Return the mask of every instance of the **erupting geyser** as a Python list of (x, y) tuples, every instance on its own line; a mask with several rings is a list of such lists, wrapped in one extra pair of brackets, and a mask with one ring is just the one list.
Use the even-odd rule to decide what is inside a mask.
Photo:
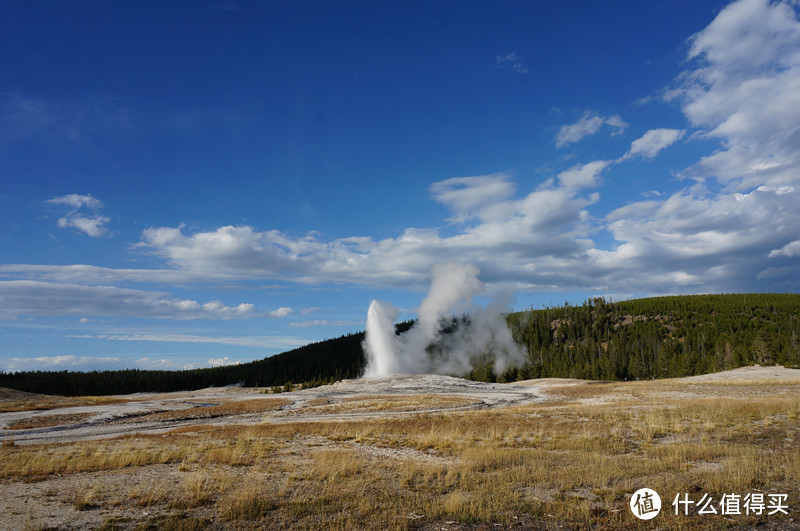
[[(418, 308), (418, 320), (405, 334), (396, 335), (394, 322), (400, 312), (389, 303), (373, 300), (370, 305), (367, 316), (366, 337), (363, 345), (367, 356), (366, 377), (425, 373), (466, 375), (473, 367), (474, 362), (478, 356), (491, 356), (497, 374), (522, 363), (525, 359), (524, 351), (513, 340), (502, 313), (507, 308), (499, 302), (482, 308), (472, 304), (472, 298), (485, 290), (483, 283), (478, 279), (479, 269), (474, 265), (454, 263), (443, 263), (432, 266), (432, 279), (428, 294)], [(443, 332), (446, 320), (455, 314), (469, 312), (468, 320), (453, 331)], [(435, 351), (428, 350), (432, 344)]]

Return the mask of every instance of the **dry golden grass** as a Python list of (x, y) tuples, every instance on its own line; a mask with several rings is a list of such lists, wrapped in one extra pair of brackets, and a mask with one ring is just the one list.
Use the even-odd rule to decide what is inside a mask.
[[(754, 386), (729, 387), (730, 395), (664, 400), (659, 382), (575, 386), (554, 402), (504, 409), (445, 412), (343, 422), (293, 422), (240, 426), (178, 428), (166, 434), (60, 445), (0, 447), (0, 478), (15, 480), (137, 466), (164, 466), (181, 477), (179, 483), (135, 484), (115, 502), (92, 483), (65, 502), (88, 509), (136, 506), (167, 519), (179, 515), (194, 526), (216, 522), (224, 528), (400, 529), (451, 522), (535, 528), (550, 525), (572, 528), (648, 528), (630, 515), (627, 496), (644, 485), (661, 493), (664, 507), (655, 521), (660, 528), (671, 529), (791, 524), (787, 518), (797, 518), (800, 495), (800, 388), (773, 396)], [(781, 493), (789, 495), (790, 516), (676, 516), (670, 504), (675, 494), (686, 492), (698, 500), (705, 492), (718, 501), (723, 493)], [(379, 407), (375, 396), (345, 405)], [(599, 397), (607, 400), (595, 405), (584, 400)], [(390, 410), (399, 404), (391, 399), (384, 407)], [(165, 519), (152, 524), (164, 528)]]
[(162, 411), (127, 419), (128, 422), (171, 421), (184, 420), (192, 420), (268, 412), (278, 410), (289, 402), (284, 399), (250, 399), (246, 400), (231, 401), (208, 406), (198, 406), (166, 411)]
[(40, 415), (22, 418), (7, 424), (3, 429), (28, 429), (68, 425), (73, 424), (77, 424), (94, 414), (92, 413), (72, 413), (70, 414)]
[(33, 394), (4, 388), (0, 388), (0, 413), (26, 411), (46, 410), (67, 407), (117, 404), (130, 401), (129, 399), (122, 399), (114, 397), (104, 396), (64, 397), (57, 396)]
[(397, 412), (413, 412), (443, 409), (454, 409), (478, 405), (482, 401), (458, 396), (440, 395), (424, 395), (410, 396), (404, 395), (402, 396), (366, 396), (346, 398), (337, 403), (332, 403), (327, 399), (315, 399), (309, 405), (314, 407), (314, 411), (321, 414)]

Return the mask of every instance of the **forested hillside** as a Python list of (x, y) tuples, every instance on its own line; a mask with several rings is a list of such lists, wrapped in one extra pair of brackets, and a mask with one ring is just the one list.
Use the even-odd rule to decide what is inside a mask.
[(510, 314), (508, 320), (516, 340), (527, 347), (531, 365), (503, 376), (509, 379), (548, 377), (564, 377), (613, 380), (675, 377), (707, 373), (753, 364), (800, 366), (800, 294), (746, 294), (742, 295), (699, 295), (650, 298), (611, 303), (598, 298), (579, 306), (570, 306)]
[[(661, 378), (701, 374), (753, 364), (778, 364), (800, 367), (800, 294), (747, 294), (743, 295), (701, 295), (650, 298), (610, 303), (597, 298), (578, 306), (566, 306), (513, 313), (506, 317), (515, 339), (527, 348), (529, 360), (524, 366), (499, 375), (494, 374), (490, 362), (478, 367), (465, 377), (483, 380), (511, 381), (539, 377), (563, 377), (612, 380)], [(311, 386), (362, 375), (366, 361), (361, 347), (363, 332), (312, 344), (261, 360), (239, 365), (184, 371), (150, 371), (134, 370), (81, 373), (71, 372), (42, 372), (0, 373), (0, 386), (38, 393), (66, 395), (95, 395), (155, 391), (161, 392), (236, 384), (271, 387), (297, 383)], [(413, 323), (407, 322), (396, 326), (400, 333)]]

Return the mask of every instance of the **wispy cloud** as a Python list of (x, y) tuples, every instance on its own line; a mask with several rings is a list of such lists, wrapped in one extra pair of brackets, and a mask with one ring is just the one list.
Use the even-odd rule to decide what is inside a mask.
[(48, 203), (58, 205), (65, 205), (73, 208), (74, 209), (78, 209), (85, 206), (89, 208), (96, 209), (102, 206), (101, 202), (90, 194), (82, 195), (73, 193), (51, 199), (46, 202)]
[(629, 126), (619, 115), (603, 116), (587, 111), (579, 121), (573, 124), (563, 125), (559, 130), (556, 136), (556, 147), (560, 148), (578, 142), (584, 138), (593, 135), (599, 131), (602, 126), (607, 125), (613, 128), (612, 134), (620, 134)]
[(94, 152), (105, 142), (107, 136), (128, 130), (129, 124), (129, 111), (110, 100), (103, 100), (87, 102), (73, 101), (53, 101), (27, 94), (0, 92), (0, 144), (8, 144), (31, 138), (46, 139), (48, 146), (57, 148), (82, 149)]
[(357, 325), (364, 326), (364, 321), (340, 320), (309, 320), (307, 321), (291, 322), (288, 326), (299, 328), (304, 328), (318, 326), (353, 326)]
[(640, 157), (644, 159), (652, 159), (660, 152), (682, 138), (685, 132), (684, 130), (668, 129), (650, 129), (640, 138), (632, 142), (631, 147), (621, 160), (629, 159), (635, 157)]
[(42, 370), (50, 370), (52, 371), (63, 370), (111, 369), (122, 368), (124, 364), (124, 360), (118, 357), (108, 356), (103, 357), (91, 356), (59, 355), (59, 356), (16, 357), (8, 359), (4, 359), (0, 358), (0, 370), (7, 372)]
[(238, 319), (251, 317), (257, 314), (254, 304), (242, 303), (236, 306), (228, 306), (217, 300), (201, 303), (194, 300), (168, 297), (168, 293), (107, 286), (89, 286), (25, 280), (0, 281), (0, 298), (4, 302), (0, 311), (0, 318), (14, 318), (24, 315), (38, 315), (115, 316), (181, 320), (202, 319)]
[(246, 335), (228, 336), (201, 335), (195, 334), (169, 334), (147, 333), (127, 333), (73, 334), (65, 337), (84, 339), (95, 339), (113, 341), (140, 342), (190, 343), (202, 344), (218, 344), (242, 347), (252, 347), (268, 349), (276, 349), (295, 348), (307, 344), (308, 340), (296, 337), (278, 336), (250, 336)]
[(61, 355), (53, 356), (17, 357), (6, 359), (0, 358), (0, 371), (8, 372), (29, 371), (41, 370), (46, 371), (59, 371), (63, 370), (76, 371), (103, 370), (114, 370), (134, 368), (145, 370), (188, 370), (206, 366), (210, 367), (237, 364), (242, 362), (232, 360), (228, 357), (212, 358), (206, 364), (177, 361), (173, 359), (145, 357), (133, 358), (126, 358), (111, 356), (88, 356)]
[(523, 75), (528, 74), (528, 67), (524, 64), (519, 56), (517, 52), (510, 52), (495, 58), (495, 66), (499, 69)]
[(183, 271), (172, 269), (137, 269), (104, 267), (82, 264), (62, 265), (16, 264), (0, 264), (0, 277), (64, 283), (104, 285), (132, 282), (156, 284), (181, 285), (196, 283), (203, 283), (250, 278), (246, 276), (210, 271)]

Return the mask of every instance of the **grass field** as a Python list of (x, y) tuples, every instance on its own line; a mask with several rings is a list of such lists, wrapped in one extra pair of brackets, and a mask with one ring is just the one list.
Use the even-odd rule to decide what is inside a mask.
[[(165, 433), (47, 445), (18, 445), (6, 442), (0, 447), (1, 509), (18, 528), (181, 529), (496, 529), (500, 528), (687, 529), (765, 526), (776, 529), (797, 528), (800, 523), (800, 384), (785, 381), (695, 384), (677, 381), (550, 386), (547, 401), (524, 406), (428, 414), (414, 413), (418, 401), (370, 396), (333, 405), (316, 402), (310, 408), (410, 410), (406, 415), (333, 421), (288, 421), (224, 426), (188, 425)], [(785, 494), (784, 513), (744, 514), (719, 514), (722, 495)], [(631, 493), (644, 486), (662, 494), (662, 512), (651, 522), (638, 521), (628, 508)], [(699, 507), (691, 507), (688, 515), (676, 515), (671, 503), (677, 494), (699, 502), (704, 494), (711, 497), (718, 514), (697, 514)], [(37, 499), (25, 509), (8, 504), (8, 492)], [(432, 403), (459, 405), (461, 399), (425, 396)], [(267, 410), (266, 404), (247, 403), (239, 408)]]

